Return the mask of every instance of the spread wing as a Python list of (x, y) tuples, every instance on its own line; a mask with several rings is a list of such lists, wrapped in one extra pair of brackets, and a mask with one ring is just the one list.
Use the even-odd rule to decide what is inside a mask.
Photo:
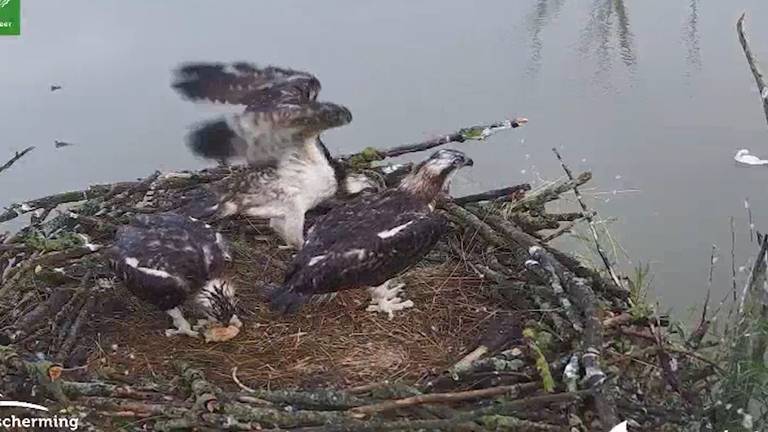
[(430, 211), (427, 207), (397, 193), (387, 192), (383, 194), (357, 199), (352, 204), (336, 208), (318, 221), (308, 233), (306, 243), (294, 260), (283, 285), (271, 295), (272, 308), (282, 311), (293, 311), (302, 305), (310, 296), (350, 289), (379, 285), (420, 261), (434, 246), (447, 229), (447, 222), (443, 217)]
[(245, 112), (202, 124), (193, 129), (189, 137), (189, 145), (193, 152), (203, 157), (222, 160), (245, 159), (252, 165), (269, 164), (281, 159), (285, 154), (301, 147), (306, 139), (315, 137), (325, 130), (349, 123), (352, 117), (348, 109), (342, 106), (316, 100), (321, 87), (318, 79), (308, 73), (275, 67), (260, 68), (247, 63), (236, 63), (231, 65), (198, 63), (185, 65), (177, 70), (173, 86), (178, 92), (189, 99), (245, 105)]
[(233, 104), (246, 105), (248, 111), (273, 111), (275, 107), (293, 105), (303, 105), (315, 100), (321, 88), (319, 80), (309, 73), (271, 66), (263, 68), (244, 62), (230, 64), (212, 63), (191, 63), (183, 65), (176, 70), (173, 87), (184, 96), (192, 100), (203, 100)]

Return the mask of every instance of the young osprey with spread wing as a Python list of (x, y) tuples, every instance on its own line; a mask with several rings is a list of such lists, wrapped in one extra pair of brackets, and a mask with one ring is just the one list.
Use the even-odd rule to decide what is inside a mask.
[(173, 87), (186, 98), (246, 106), (245, 111), (203, 124), (192, 131), (188, 143), (193, 152), (204, 157), (225, 162), (244, 160), (253, 168), (233, 175), (223, 182), (218, 204), (214, 210), (219, 217), (241, 214), (270, 219), (270, 225), (289, 245), (299, 248), (303, 243), (304, 214), (319, 203), (341, 191), (354, 194), (372, 185), (362, 176), (348, 175), (343, 167), (333, 159), (320, 139), (322, 131), (349, 123), (353, 117), (346, 107), (316, 100), (321, 87), (318, 79), (308, 73), (275, 67), (260, 68), (246, 63), (229, 64), (188, 64), (178, 69)]
[[(196, 329), (203, 329), (206, 341), (217, 341), (229, 339), (237, 334), (241, 324), (235, 312), (235, 290), (232, 283), (222, 278), (226, 263), (231, 259), (224, 239), (207, 224), (172, 212), (149, 215), (140, 215), (129, 225), (122, 226), (118, 229), (114, 245), (107, 251), (107, 255), (118, 276), (124, 280), (127, 288), (139, 298), (156, 306), (170, 315), (176, 328), (166, 330), (166, 336), (181, 334), (196, 338), (199, 334)], [(191, 307), (194, 313), (203, 317), (193, 329), (180, 310), (185, 305)]]
[(303, 247), (295, 257), (282, 285), (269, 293), (272, 309), (282, 312), (294, 312), (313, 297), (335, 293), (344, 290), (368, 287), (374, 299), (368, 310), (388, 313), (391, 319), (393, 311), (413, 306), (412, 301), (403, 301), (398, 296), (403, 284), (392, 286), (390, 280), (416, 263), (432, 249), (447, 228), (447, 221), (434, 211), (434, 201), (455, 172), (462, 167), (472, 165), (472, 161), (461, 152), (453, 150), (439, 150), (419, 165), (403, 179), (399, 186), (374, 194), (362, 196), (335, 208), (318, 220), (309, 231)]

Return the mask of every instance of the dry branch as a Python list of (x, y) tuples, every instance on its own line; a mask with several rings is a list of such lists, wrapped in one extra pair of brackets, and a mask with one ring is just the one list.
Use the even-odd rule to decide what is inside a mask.
[(547, 203), (559, 199), (562, 194), (586, 183), (592, 178), (592, 173), (588, 171), (580, 174), (574, 179), (570, 179), (565, 181), (555, 182), (542, 189), (536, 191), (530, 194), (523, 199), (517, 202), (509, 204), (504, 208), (508, 212), (521, 212), (531, 210), (537, 210)]
[(507, 120), (486, 125), (471, 126), (445, 136), (418, 143), (399, 146), (377, 152), (384, 158), (389, 158), (399, 156), (404, 154), (422, 151), (453, 142), (464, 142), (468, 140), (484, 140), (496, 133), (502, 130), (521, 127), (527, 123), (528, 119), (522, 117), (511, 120)]
[(492, 201), (499, 202), (513, 199), (521, 193), (531, 190), (530, 184), (526, 183), (504, 188), (492, 190), (486, 192), (475, 194), (465, 196), (453, 199), (454, 204), (465, 205), (469, 203), (474, 203), (482, 201)]
[(0, 167), (0, 173), (8, 169), (16, 162), (23, 157), (28, 153), (35, 149), (34, 145), (26, 148), (20, 152), (16, 152), (14, 156), (8, 161)]
[(758, 60), (754, 56), (752, 52), (747, 38), (744, 31), (744, 21), (746, 13), (743, 13), (737, 21), (737, 30), (738, 38), (748, 63), (757, 85), (759, 91), (766, 120), (768, 123), (768, 90), (761, 70), (760, 69)]
[[(596, 250), (613, 282), (618, 288), (624, 288), (610, 261), (606, 253), (603, 249), (601, 245), (598, 233), (596, 228), (594, 219), (592, 215), (593, 213), (585, 204), (577, 185), (573, 185), (573, 190), (584, 215), (588, 222), (588, 225), (592, 234)], [(552, 148), (553, 151), (570, 181), (576, 181), (570, 169), (564, 161), (556, 148)]]
[(606, 380), (606, 376), (600, 365), (603, 343), (603, 332), (598, 303), (594, 293), (591, 288), (586, 284), (584, 279), (576, 277), (568, 271), (556, 271), (562, 266), (557, 266), (554, 257), (541, 247), (535, 247), (530, 250), (532, 258), (555, 273), (562, 284), (581, 311), (583, 319), (583, 328), (581, 364), (585, 367), (585, 375), (581, 382), (588, 387), (596, 389), (595, 399), (602, 422), (604, 426), (617, 424), (616, 409), (611, 399), (610, 392), (606, 392), (603, 386)]
[(454, 142), (462, 143), (468, 140), (484, 140), (502, 130), (521, 127), (528, 122), (528, 119), (520, 117), (512, 120), (507, 120), (485, 125), (478, 125), (464, 128), (450, 134), (436, 138), (413, 144), (403, 145), (381, 150), (369, 147), (358, 153), (340, 157), (339, 159), (347, 162), (354, 166), (357, 165), (366, 165), (371, 162), (399, 156), (405, 154), (423, 151)]

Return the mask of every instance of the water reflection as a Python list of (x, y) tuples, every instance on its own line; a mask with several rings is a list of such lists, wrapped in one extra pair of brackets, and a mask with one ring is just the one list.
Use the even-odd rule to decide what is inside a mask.
[(683, 38), (686, 49), (686, 57), (687, 73), (688, 77), (701, 70), (701, 55), (699, 43), (698, 21), (699, 17), (697, 0), (690, 0), (689, 6), (690, 12), (683, 31)]
[(596, 82), (610, 87), (609, 75), (613, 67), (614, 58), (618, 57), (630, 73), (634, 75), (636, 63), (636, 57), (634, 45), (634, 38), (631, 29), (628, 11), (623, 0), (595, 0), (590, 9), (590, 14), (582, 31), (579, 43), (579, 52), (585, 56), (593, 56), (596, 61), (596, 70), (593, 78)]
[(534, 9), (527, 17), (527, 31), (529, 36), (530, 52), (526, 73), (531, 77), (538, 76), (541, 66), (543, 43), (541, 36), (543, 29), (557, 17), (565, 1), (566, 0), (537, 0)]

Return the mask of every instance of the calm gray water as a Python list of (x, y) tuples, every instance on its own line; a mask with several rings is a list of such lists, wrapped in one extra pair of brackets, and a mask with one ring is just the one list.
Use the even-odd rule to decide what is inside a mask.
[[(210, 116), (210, 108), (181, 101), (169, 88), (170, 70), (186, 60), (247, 60), (313, 71), (323, 82), (323, 98), (349, 106), (355, 118), (351, 125), (328, 133), (325, 140), (334, 152), (348, 152), (368, 146), (390, 146), (429, 137), (467, 125), (523, 114), (532, 120), (524, 130), (501, 134), (486, 143), (463, 146), (477, 163), (455, 182), (457, 194), (522, 182), (557, 178), (562, 174), (550, 149), (556, 145), (576, 169), (592, 169), (596, 179), (586, 193), (605, 218), (619, 218), (610, 228), (629, 256), (624, 266), (650, 261), (655, 275), (655, 290), (663, 303), (682, 313), (704, 296), (711, 244), (718, 245), (721, 257), (715, 271), (715, 294), (729, 290), (730, 256), (729, 216), (736, 216), (738, 267), (751, 253), (743, 202), (749, 196), (758, 228), (768, 229), (767, 169), (736, 167), (731, 157), (740, 147), (768, 157), (768, 133), (757, 93), (733, 29), (739, 13), (749, 11), (747, 26), (757, 55), (768, 65), (768, 26), (768, 3), (758, 0), (606, 0), (584, 1), (548, 0), (465, 2), (435, 0), (415, 2), (303, 1), (260, 2), (237, 0), (222, 2), (181, 0), (149, 1), (23, 0), (22, 37), (0, 37), (3, 65), (0, 81), (1, 156), (33, 144), (39, 148), (0, 177), (0, 204), (102, 182), (131, 179), (154, 171), (203, 167), (182, 144), (188, 124)], [(76, 142), (77, 146), (54, 150), (54, 139)], [(63, 84), (64, 90), (51, 94), (49, 84)]]

